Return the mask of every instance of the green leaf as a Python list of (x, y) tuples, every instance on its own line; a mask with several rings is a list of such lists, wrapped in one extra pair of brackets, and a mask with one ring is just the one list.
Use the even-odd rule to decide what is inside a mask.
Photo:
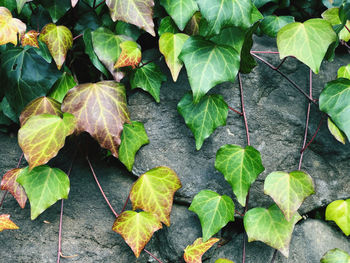
[(71, 113), (76, 117), (77, 121), (76, 132), (88, 132), (91, 136), (97, 140), (101, 147), (110, 150), (115, 157), (118, 158), (118, 149), (121, 142), (120, 138), (123, 128), (124, 123), (129, 121), (129, 114), (126, 103), (125, 85), (112, 81), (103, 81), (96, 83), (89, 83), (81, 84), (71, 89), (67, 94), (62, 104), (62, 111)]
[(133, 210), (139, 209), (143, 209), (144, 211), (149, 212), (156, 216), (159, 220), (165, 224), (165, 225), (170, 226), (170, 214), (172, 207), (173, 201), (173, 197), (176, 191), (182, 187), (181, 183), (175, 172), (171, 168), (161, 166), (152, 169), (148, 171), (144, 174), (139, 177), (132, 187), (130, 193), (130, 199), (132, 203)]
[(278, 0), (254, 0), (252, 1), (257, 8), (259, 8), (263, 6), (268, 3), (273, 2), (271, 3), (276, 3), (276, 4), (280, 1)]
[(19, 120), (17, 115), (14, 110), (9, 104), (6, 98), (7, 97), (4, 97), (0, 105), (3, 113), (7, 118), (13, 122), (18, 123), (19, 123)]
[(321, 263), (349, 263), (350, 261), (350, 255), (346, 252), (340, 249), (336, 248), (335, 249), (329, 250), (321, 259)]
[(240, 55), (242, 50), (242, 49), (245, 39), (245, 37), (247, 30), (244, 30), (238, 27), (229, 27), (222, 29), (222, 30), (219, 35), (217, 35), (213, 36), (210, 40), (218, 44), (223, 45), (227, 45), (233, 47)]
[(200, 24), (202, 17), (201, 13), (198, 10), (192, 17), (187, 24), (184, 30), (186, 34), (191, 35), (189, 36), (197, 35), (199, 34), (200, 28)]
[[(331, 23), (332, 26), (341, 25), (342, 23), (339, 16), (339, 8), (331, 8), (322, 13), (322, 18)], [(346, 42), (350, 40), (350, 32), (343, 26), (340, 27), (342, 28), (338, 34), (339, 35), (339, 39), (343, 40)], [(346, 25), (349, 29), (350, 28), (350, 20), (346, 21)]]
[(24, 5), (26, 5), (24, 4), (33, 0), (16, 0), (17, 6), (17, 10), (19, 15), (20, 14)]
[(18, 142), (23, 152), (25, 157), (29, 164), (29, 168), (32, 169), (37, 166), (45, 164), (51, 159), (56, 156), (58, 152), (64, 145), (66, 137), (74, 132), (76, 121), (73, 115), (68, 113), (64, 113), (62, 118), (58, 116), (49, 114), (44, 114), (33, 116), (27, 120), (25, 124), (18, 130)]
[(293, 230), (295, 225), (302, 217), (296, 212), (290, 221), (287, 221), (278, 206), (274, 204), (267, 209), (263, 208), (255, 208), (251, 209), (245, 214), (244, 219), (244, 226), (248, 236), (248, 242), (257, 241), (255, 240), (261, 241), (274, 248), (278, 250), (286, 257), (288, 257), (289, 251), (289, 245), (292, 235)]
[(233, 48), (228, 46), (218, 45), (213, 42), (206, 40), (199, 36), (191, 36), (185, 43), (179, 57), (184, 62), (194, 98), (194, 103), (198, 103), (203, 96), (212, 88), (218, 84), (227, 81), (234, 82), (236, 76), (238, 72), (240, 59), (239, 54)]
[(232, 200), (229, 196), (225, 195), (222, 196), (210, 190), (201, 190), (193, 199), (191, 205), (189, 208), (189, 210), (197, 214), (200, 220), (202, 228), (203, 240), (205, 242), (215, 234), (222, 228), (230, 221), (234, 221), (234, 212), (235, 208), (234, 204)]
[(262, 21), (260, 27), (264, 34), (274, 38), (276, 37), (279, 30), (287, 24), (295, 22), (294, 19), (294, 17), (290, 16), (281, 16), (269, 15), (271, 16), (266, 16)]
[(318, 74), (320, 66), (330, 44), (336, 40), (336, 34), (329, 22), (322, 19), (310, 19), (303, 23), (297, 22), (286, 25), (277, 33), (277, 44), (280, 55), (280, 60), (288, 56), (294, 56), (312, 69), (314, 73)]
[(68, 72), (64, 72), (61, 77), (57, 80), (49, 92), (48, 95), (50, 97), (61, 103), (62, 103), (63, 100), (68, 91), (72, 88), (77, 85), (72, 75)]
[(141, 49), (139, 45), (136, 42), (132, 41), (125, 41), (120, 44), (121, 51), (122, 50), (120, 55), (114, 67), (117, 68), (123, 67), (130, 66), (134, 69), (141, 61)]
[(246, 204), (246, 198), (251, 184), (255, 181), (259, 174), (263, 172), (264, 170), (261, 159), (260, 152), (251, 146), (247, 146), (246, 148), (242, 148), (237, 145), (228, 145), (221, 146), (216, 155), (215, 168), (222, 173), (225, 177), (226, 181), (228, 181), (237, 197), (239, 203), (244, 207)]
[(153, 36), (155, 36), (154, 28), (154, 24), (152, 18), (152, 14), (153, 10), (154, 2), (153, 0), (106, 0), (106, 5), (109, 7), (112, 20), (115, 21), (119, 20), (123, 21), (127, 23), (133, 24), (143, 29), (149, 33)]
[(207, 242), (203, 242), (202, 238), (197, 238), (192, 245), (189, 245), (185, 248), (184, 253), (184, 259), (186, 263), (202, 263), (201, 259), (203, 254), (212, 247), (215, 243), (219, 241), (219, 239), (217, 238), (210, 238)]
[(159, 36), (160, 36), (165, 33), (169, 32), (174, 34), (179, 33), (179, 31), (176, 25), (170, 16), (166, 16), (168, 17), (163, 18), (160, 23), (158, 30), (158, 32)]
[(197, 4), (195, 0), (180, 0), (176, 1), (168, 0), (160, 0), (160, 4), (165, 8), (167, 12), (172, 18), (181, 31), (183, 31), (187, 23), (198, 9), (198, 8)]
[(240, 56), (241, 56), (240, 67), (240, 72), (244, 74), (246, 74), (250, 73), (257, 64), (254, 58), (251, 54), (250, 52), (253, 45), (253, 35), (254, 33), (257, 29), (259, 27), (260, 21), (258, 21), (251, 27), (246, 31), (242, 48)]
[(218, 259), (214, 262), (217, 263), (235, 263), (232, 261), (227, 259), (221, 258), (219, 259)]
[(59, 200), (62, 199), (67, 199), (70, 188), (70, 184), (68, 176), (61, 170), (57, 168), (51, 168), (45, 165), (44, 166), (40, 166), (30, 170), (27, 168), (23, 170), (17, 179), (17, 182), (23, 186), (30, 202), (31, 208), (31, 219), (33, 220), (39, 216), (40, 214)]
[(13, 18), (11, 12), (6, 7), (0, 6), (0, 45), (5, 45), (3, 44), (11, 43), (15, 45), (16, 47), (17, 43), (17, 34), (21, 35), (20, 36), (24, 34), (26, 30), (26, 24), (25, 24), (20, 20), (16, 18)]
[(126, 23), (122, 21), (118, 21), (116, 25), (115, 32), (119, 35), (124, 35), (130, 37), (134, 40), (136, 41), (142, 33), (142, 31), (138, 28), (135, 26), (128, 23)]
[(146, 212), (125, 211), (116, 219), (113, 225), (112, 230), (120, 234), (133, 251), (136, 257), (138, 258), (141, 252), (152, 236), (154, 232), (162, 228), (161, 222), (153, 214)]
[(196, 0), (201, 12), (203, 16), (208, 22), (209, 30), (207, 35), (219, 34), (221, 28), (229, 26), (235, 26), (243, 28), (247, 28), (251, 26), (251, 16), (253, 5), (251, 0)]
[(133, 166), (136, 152), (140, 149), (140, 147), (144, 145), (149, 143), (149, 140), (143, 124), (144, 123), (133, 121), (132, 120), (131, 124), (124, 124), (123, 131), (121, 137), (121, 142), (119, 150), (119, 159), (126, 167), (130, 172)]
[(130, 84), (132, 89), (139, 88), (140, 88), (147, 92), (151, 94), (155, 101), (159, 103), (160, 101), (160, 97), (159, 99), (161, 84), (162, 82), (166, 81), (166, 76), (162, 73), (160, 69), (154, 62), (148, 63), (146, 62), (147, 64), (141, 66), (134, 71), (130, 78)]
[(335, 139), (344, 144), (346, 143), (346, 139), (347, 139), (346, 135), (339, 129), (331, 119), (332, 118), (328, 118), (327, 125), (328, 123), (328, 128), (330, 132), (334, 137)]
[(0, 232), (2, 232), (4, 230), (8, 230), (19, 229), (19, 228), (14, 222), (10, 220), (10, 215), (6, 214), (0, 214)]
[(310, 195), (315, 193), (314, 186), (311, 176), (304, 172), (300, 171), (294, 171), (289, 173), (276, 171), (269, 174), (266, 178), (264, 184), (264, 193), (270, 196), (280, 208), (284, 214), (287, 221), (290, 221), (306, 197)]
[(343, 66), (339, 68), (337, 74), (337, 78), (345, 78), (350, 79), (350, 64)]
[(326, 220), (330, 220), (334, 221), (345, 234), (345, 235), (349, 236), (350, 234), (350, 199), (346, 199), (348, 200), (337, 200), (329, 204), (326, 209)]
[(320, 110), (327, 113), (331, 118), (338, 128), (342, 130), (346, 135), (349, 139), (350, 133), (350, 79), (340, 78), (333, 81), (327, 83), (325, 87), (322, 91), (319, 100), (319, 104)]
[(51, 63), (52, 61), (52, 57), (48, 48), (46, 44), (43, 42), (39, 40), (38, 41), (39, 48), (38, 49), (34, 49), (38, 55), (42, 57), (47, 63)]
[(181, 51), (184, 44), (189, 37), (188, 35), (180, 33), (176, 34), (170, 33), (165, 33), (160, 37), (159, 42), (159, 48), (160, 52), (164, 55), (167, 65), (171, 72), (174, 81), (175, 83), (177, 79), (183, 64), (179, 59), (178, 57)]
[(198, 150), (201, 148), (204, 141), (207, 138), (212, 134), (217, 127), (226, 125), (226, 121), (228, 113), (228, 107), (226, 103), (221, 95), (206, 95), (201, 99), (199, 103), (195, 104), (193, 102), (193, 98), (191, 94), (186, 94), (181, 100), (178, 104), (177, 108), (180, 114), (184, 117), (186, 124), (191, 130), (195, 137), (196, 143), (196, 149)]
[(70, 0), (42, 0), (40, 1), (42, 5), (49, 13), (52, 19), (53, 23), (56, 23), (61, 17), (65, 15), (67, 11), (71, 8), (71, 4)]
[(252, 7), (251, 20), (251, 24), (253, 24), (260, 20), (261, 20), (265, 17), (262, 14), (254, 4)]
[(27, 196), (22, 186), (16, 182), (17, 179), (23, 169), (19, 168), (14, 168), (4, 174), (2, 179), (1, 182), (1, 190), (4, 190), (9, 191), (16, 200), (22, 209), (23, 207), (24, 209), (27, 200)]

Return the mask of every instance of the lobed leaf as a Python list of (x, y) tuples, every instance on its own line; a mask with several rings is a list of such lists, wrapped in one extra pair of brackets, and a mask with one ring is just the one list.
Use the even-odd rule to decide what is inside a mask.
[(23, 207), (24, 209), (27, 200), (27, 196), (22, 186), (18, 183), (16, 181), (23, 169), (17, 168), (15, 168), (5, 173), (1, 181), (1, 190), (6, 190), (10, 192), (16, 200), (22, 209)]
[(327, 123), (328, 128), (330, 132), (334, 137), (335, 139), (343, 144), (347, 143), (346, 142), (347, 137), (346, 136), (335, 124), (331, 119), (332, 118), (328, 118)]
[(329, 250), (321, 259), (321, 263), (349, 263), (350, 261), (350, 255), (346, 252), (340, 249), (336, 248), (335, 249)]
[(0, 6), (0, 45), (5, 45), (3, 44), (11, 43), (15, 45), (16, 47), (17, 43), (17, 34), (21, 35), (20, 36), (24, 34), (26, 30), (26, 24), (24, 23), (20, 20), (12, 17), (12, 15), (10, 11), (5, 7)]
[(57, 80), (51, 89), (48, 94), (48, 96), (61, 103), (62, 103), (63, 100), (68, 91), (77, 85), (77, 84), (72, 75), (68, 72), (64, 72), (61, 77)]
[(185, 248), (184, 253), (184, 259), (186, 263), (202, 263), (201, 259), (203, 254), (212, 247), (215, 243), (219, 241), (219, 239), (217, 238), (211, 238), (207, 241), (203, 243), (202, 238), (197, 238), (192, 245), (189, 245)]
[(346, 199), (348, 200), (337, 200), (329, 204), (326, 209), (326, 220), (330, 220), (334, 221), (345, 234), (345, 235), (349, 236), (350, 234), (350, 199)]
[(10, 215), (6, 214), (1, 214), (0, 217), (0, 232), (2, 232), (4, 230), (8, 230), (19, 229), (19, 228), (14, 222), (10, 220)]
[(121, 53), (114, 67), (117, 68), (123, 67), (130, 66), (134, 69), (141, 61), (141, 50), (137, 43), (133, 41), (125, 41), (120, 44), (121, 52)]
[(350, 64), (343, 66), (339, 68), (337, 74), (337, 78), (345, 78), (350, 79)]
[(281, 16), (269, 15), (271, 16), (266, 16), (262, 21), (260, 27), (264, 34), (274, 38), (277, 36), (278, 31), (286, 25), (290, 23), (291, 23), (295, 22), (294, 17), (290, 16)]
[(39, 45), (37, 37), (39, 34), (40, 33), (34, 30), (31, 30), (27, 32), (21, 37), (21, 44), (23, 47), (28, 45), (33, 47), (40, 48)]

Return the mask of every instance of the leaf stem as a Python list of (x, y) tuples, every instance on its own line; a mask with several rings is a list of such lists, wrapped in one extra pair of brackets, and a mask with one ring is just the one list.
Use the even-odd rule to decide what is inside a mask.
[(248, 125), (247, 120), (245, 109), (244, 101), (243, 88), (242, 84), (241, 77), (240, 73), (238, 73), (238, 77), (240, 92), (241, 104), (241, 108), (244, 120), (245, 130), (246, 130), (247, 144), (248, 145), (250, 146), (250, 141)]
[(313, 141), (318, 133), (319, 130), (324, 120), (327, 115), (328, 114), (323, 114), (323, 115), (320, 121), (316, 130), (311, 139), (301, 151), (302, 152), (304, 152), (309, 146)]
[(121, 211), (120, 214), (123, 213), (127, 205), (130, 198), (130, 191), (128, 195), (128, 196)]
[(238, 114), (241, 116), (243, 116), (243, 113), (238, 111), (235, 109), (229, 106), (228, 107), (229, 109)]
[(150, 252), (148, 250), (144, 249), (145, 252), (147, 253), (157, 261), (160, 263), (164, 263), (161, 261), (155, 256)]
[(344, 25), (348, 32), (350, 33), (350, 29), (346, 26), (348, 25)]
[(80, 34), (76, 36), (73, 38), (73, 42), (74, 41), (79, 38), (83, 36), (83, 34)]
[[(93, 9), (96, 9), (100, 6), (106, 1), (104, 0), (102, 1), (98, 4), (93, 6)], [(95, 4), (95, 3), (94, 2), (94, 4)]]
[(96, 4), (96, 0), (94, 0), (93, 5), (93, 7), (91, 8), (95, 9)]

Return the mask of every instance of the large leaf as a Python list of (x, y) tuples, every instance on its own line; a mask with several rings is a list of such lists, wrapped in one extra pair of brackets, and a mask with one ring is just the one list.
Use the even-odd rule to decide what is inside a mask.
[(160, 93), (161, 83), (165, 81), (166, 81), (166, 76), (162, 73), (160, 69), (154, 62), (150, 62), (136, 69), (136, 71), (131, 75), (130, 80), (131, 89), (140, 88), (147, 92), (151, 94), (154, 99), (159, 103), (160, 101), (160, 96), (159, 98)]
[(337, 78), (345, 78), (350, 79), (350, 64), (343, 66), (339, 68), (337, 74)]
[(68, 91), (72, 88), (77, 85), (77, 84), (72, 75), (68, 72), (64, 72), (62, 75), (56, 82), (49, 92), (48, 95), (50, 97), (61, 103), (62, 103), (63, 100)]
[(294, 17), (290, 16), (281, 16), (269, 15), (271, 16), (266, 16), (262, 21), (260, 27), (264, 34), (265, 33), (267, 35), (271, 37), (276, 37), (279, 30), (288, 24), (294, 22)]
[(1, 214), (0, 217), (0, 232), (2, 232), (4, 230), (8, 230), (19, 229), (19, 228), (14, 222), (10, 220), (10, 215), (6, 214)]
[(327, 123), (328, 128), (330, 132), (334, 137), (337, 140), (343, 144), (345, 144), (347, 138), (343, 131), (340, 130), (334, 123), (331, 119), (332, 118), (328, 118)]
[[(339, 8), (331, 8), (322, 13), (322, 17), (326, 20), (331, 23), (332, 26), (334, 26), (342, 24), (342, 22), (339, 16)], [(344, 26), (338, 34), (339, 35), (339, 39), (346, 41), (346, 42), (350, 40), (350, 32)], [(350, 23), (349, 19), (346, 23), (346, 25), (349, 29), (350, 27)]]
[(202, 15), (208, 22), (208, 35), (218, 34), (223, 27), (232, 26), (237, 26), (243, 28), (248, 28), (251, 24), (251, 15), (253, 6), (251, 0), (196, 0), (199, 7)]
[(201, 190), (193, 199), (191, 205), (188, 210), (195, 212), (198, 216), (200, 220), (202, 228), (203, 238), (204, 243), (215, 234), (222, 228), (230, 221), (234, 221), (234, 212), (235, 208), (234, 204), (232, 200), (229, 196), (225, 195), (222, 196), (210, 190)]
[(164, 55), (167, 65), (169, 68), (171, 72), (174, 81), (175, 83), (177, 79), (180, 71), (183, 65), (183, 64), (178, 58), (179, 55), (185, 42), (189, 37), (188, 35), (180, 33), (176, 34), (170, 33), (165, 33), (163, 34), (162, 34), (159, 40), (159, 48), (160, 52)]
[(220, 34), (216, 35), (211, 38), (212, 41), (218, 44), (231, 46), (232, 47), (240, 54), (241, 54), (242, 48), (245, 41), (245, 37), (247, 30), (248, 29), (244, 30), (238, 27), (228, 27), (221, 30)]
[(76, 125), (76, 121), (73, 115), (68, 113), (64, 113), (62, 118), (58, 116), (49, 114), (44, 114), (33, 116), (27, 120), (18, 132), (18, 142), (23, 152), (25, 157), (29, 164), (30, 169), (40, 165), (45, 164), (51, 159), (56, 156), (58, 152), (64, 145), (66, 137), (73, 133)]
[(111, 81), (102, 81), (97, 83), (88, 83), (79, 85), (70, 90), (67, 94), (62, 105), (62, 111), (72, 113), (77, 118), (77, 131), (82, 132), (86, 131), (99, 142), (100, 146), (109, 150), (112, 152), (113, 156), (118, 157), (118, 149), (121, 141), (120, 137), (123, 129), (124, 122), (129, 122), (129, 114), (127, 109), (125, 89), (124, 85)]
[(196, 11), (198, 11), (198, 7), (196, 1), (194, 0), (179, 0), (175, 1), (169, 0), (160, 0), (160, 4), (165, 8), (167, 12), (172, 18), (181, 31), (183, 31), (187, 23), (191, 18)]
[(40, 0), (41, 3), (49, 13), (51, 17), (53, 22), (56, 23), (61, 17), (65, 15), (67, 11), (71, 8), (71, 1), (69, 0)]
[(162, 228), (161, 222), (153, 214), (146, 212), (125, 211), (116, 219), (113, 225), (112, 230), (120, 234), (133, 251), (136, 257), (140, 257), (139, 256), (141, 252), (152, 236), (154, 232)]
[(314, 186), (311, 176), (304, 172), (300, 171), (294, 171), (289, 173), (283, 172), (273, 172), (268, 175), (265, 180), (264, 185), (264, 193), (272, 197), (272, 198), (282, 211), (284, 214), (287, 221), (290, 221), (306, 197), (310, 195), (315, 193)]
[(125, 41), (120, 44), (121, 51), (122, 50), (120, 55), (115, 65), (113, 66), (116, 68), (130, 66), (134, 69), (141, 61), (141, 50), (137, 43), (133, 41)]
[(322, 19), (310, 19), (303, 23), (297, 22), (286, 25), (277, 33), (277, 44), (281, 59), (282, 59), (288, 56), (294, 56), (312, 69), (314, 73), (318, 74), (321, 63), (331, 43), (335, 41), (337, 36), (329, 22)]
[(210, 238), (207, 242), (203, 242), (202, 238), (197, 238), (192, 245), (189, 245), (185, 248), (184, 253), (184, 259), (186, 263), (202, 263), (201, 259), (203, 254), (212, 247), (215, 243), (219, 241), (219, 239), (217, 238)]
[(212, 134), (217, 127), (226, 125), (226, 121), (228, 112), (228, 107), (226, 103), (221, 95), (205, 95), (196, 105), (193, 102), (192, 94), (188, 93), (182, 98), (177, 107), (180, 114), (183, 116), (187, 126), (190, 128), (195, 137), (196, 143), (196, 149), (198, 150), (201, 148), (204, 141), (207, 138)]
[(5, 173), (1, 181), (1, 190), (6, 190), (10, 192), (16, 200), (22, 209), (23, 208), (24, 208), (27, 200), (27, 196), (23, 188), (20, 184), (16, 182), (17, 178), (22, 171), (23, 170), (19, 168), (15, 168)]
[(350, 79), (340, 78), (333, 81), (327, 83), (325, 87), (322, 91), (319, 100), (320, 110), (327, 113), (332, 119), (335, 124), (345, 133), (348, 138), (350, 138)]
[(334, 221), (345, 234), (345, 235), (349, 236), (350, 234), (350, 199), (346, 199), (348, 200), (337, 200), (329, 204), (326, 209), (326, 220), (330, 220)]
[(133, 24), (143, 29), (149, 33), (153, 36), (155, 36), (154, 28), (154, 24), (152, 18), (154, 2), (153, 0), (106, 0), (106, 5), (110, 8), (111, 18), (115, 21), (120, 20), (128, 23)]
[(63, 26), (57, 26), (51, 23), (45, 26), (40, 33), (39, 40), (43, 41), (47, 45), (50, 52), (52, 56), (56, 63), (58, 69), (62, 69), (61, 68), (66, 58), (68, 50), (72, 47), (73, 43), (73, 37), (71, 31), (67, 27)]
[(263, 208), (255, 208), (251, 209), (245, 214), (244, 219), (244, 226), (247, 233), (249, 242), (259, 240), (278, 250), (285, 256), (288, 257), (289, 251), (289, 244), (291, 239), (294, 226), (302, 217), (296, 212), (290, 221), (287, 221), (278, 206), (274, 204), (267, 209)]
[(159, 220), (165, 224), (165, 225), (170, 226), (170, 213), (172, 208), (173, 198), (176, 191), (181, 187), (181, 183), (175, 172), (171, 169), (167, 167), (158, 167), (150, 170), (144, 174), (140, 176), (138, 180), (134, 184), (130, 192), (130, 199), (133, 205), (134, 210), (138, 209), (142, 209), (153, 214), (157, 216)]
[(12, 17), (12, 15), (10, 11), (5, 7), (0, 6), (0, 45), (3, 45), (8, 43), (12, 43), (17, 46), (17, 34), (22, 35), (25, 33), (26, 29), (26, 25), (20, 20)]
[(40, 33), (34, 30), (31, 30), (27, 32), (21, 37), (21, 44), (23, 47), (28, 45), (34, 47), (40, 48), (39, 45), (39, 43), (37, 37), (39, 34)]
[(206, 40), (199, 36), (191, 36), (185, 43), (179, 57), (185, 64), (194, 99), (194, 103), (198, 103), (203, 96), (212, 88), (216, 85), (226, 81), (234, 82), (240, 66), (240, 55), (232, 47), (220, 45), (210, 41)]
[(24, 188), (30, 202), (31, 208), (31, 219), (33, 220), (36, 218), (44, 211), (59, 200), (65, 198), (63, 199), (67, 199), (70, 188), (70, 184), (68, 176), (61, 170), (57, 168), (51, 168), (45, 165), (44, 166), (40, 166), (30, 170), (27, 168), (21, 172), (20, 176), (17, 178), (17, 182), (21, 184)]
[(216, 155), (215, 168), (222, 173), (225, 177), (226, 181), (228, 181), (237, 197), (238, 202), (243, 206), (247, 205), (246, 204), (246, 197), (248, 193), (250, 186), (256, 179), (260, 173), (264, 171), (261, 159), (260, 152), (251, 146), (247, 146), (246, 148), (242, 148), (237, 145), (223, 145), (218, 151)]
[(343, 250), (336, 248), (335, 249), (329, 250), (321, 259), (321, 263), (349, 263), (350, 261), (350, 255), (346, 252)]

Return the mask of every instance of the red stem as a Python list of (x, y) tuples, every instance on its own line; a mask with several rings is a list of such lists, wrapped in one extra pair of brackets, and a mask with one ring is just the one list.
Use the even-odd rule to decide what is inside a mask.
[(229, 106), (228, 107), (228, 108), (241, 116), (243, 116), (243, 113), (238, 111), (235, 109)]
[(121, 211), (120, 214), (123, 213), (127, 205), (130, 198), (130, 191), (129, 194), (127, 198)]
[(93, 9), (96, 9), (100, 6), (106, 1), (104, 0), (103, 1), (93, 7)]
[(73, 38), (73, 41), (83, 36), (83, 34), (80, 34), (78, 35)]
[(346, 26), (348, 25), (344, 25), (345, 27), (348, 31), (350, 34), (350, 29)]
[(323, 114), (323, 115), (314, 134), (311, 139), (301, 151), (300, 151), (301, 153), (305, 151), (313, 141), (317, 135), (322, 124), (324, 120), (327, 115), (328, 114)]

